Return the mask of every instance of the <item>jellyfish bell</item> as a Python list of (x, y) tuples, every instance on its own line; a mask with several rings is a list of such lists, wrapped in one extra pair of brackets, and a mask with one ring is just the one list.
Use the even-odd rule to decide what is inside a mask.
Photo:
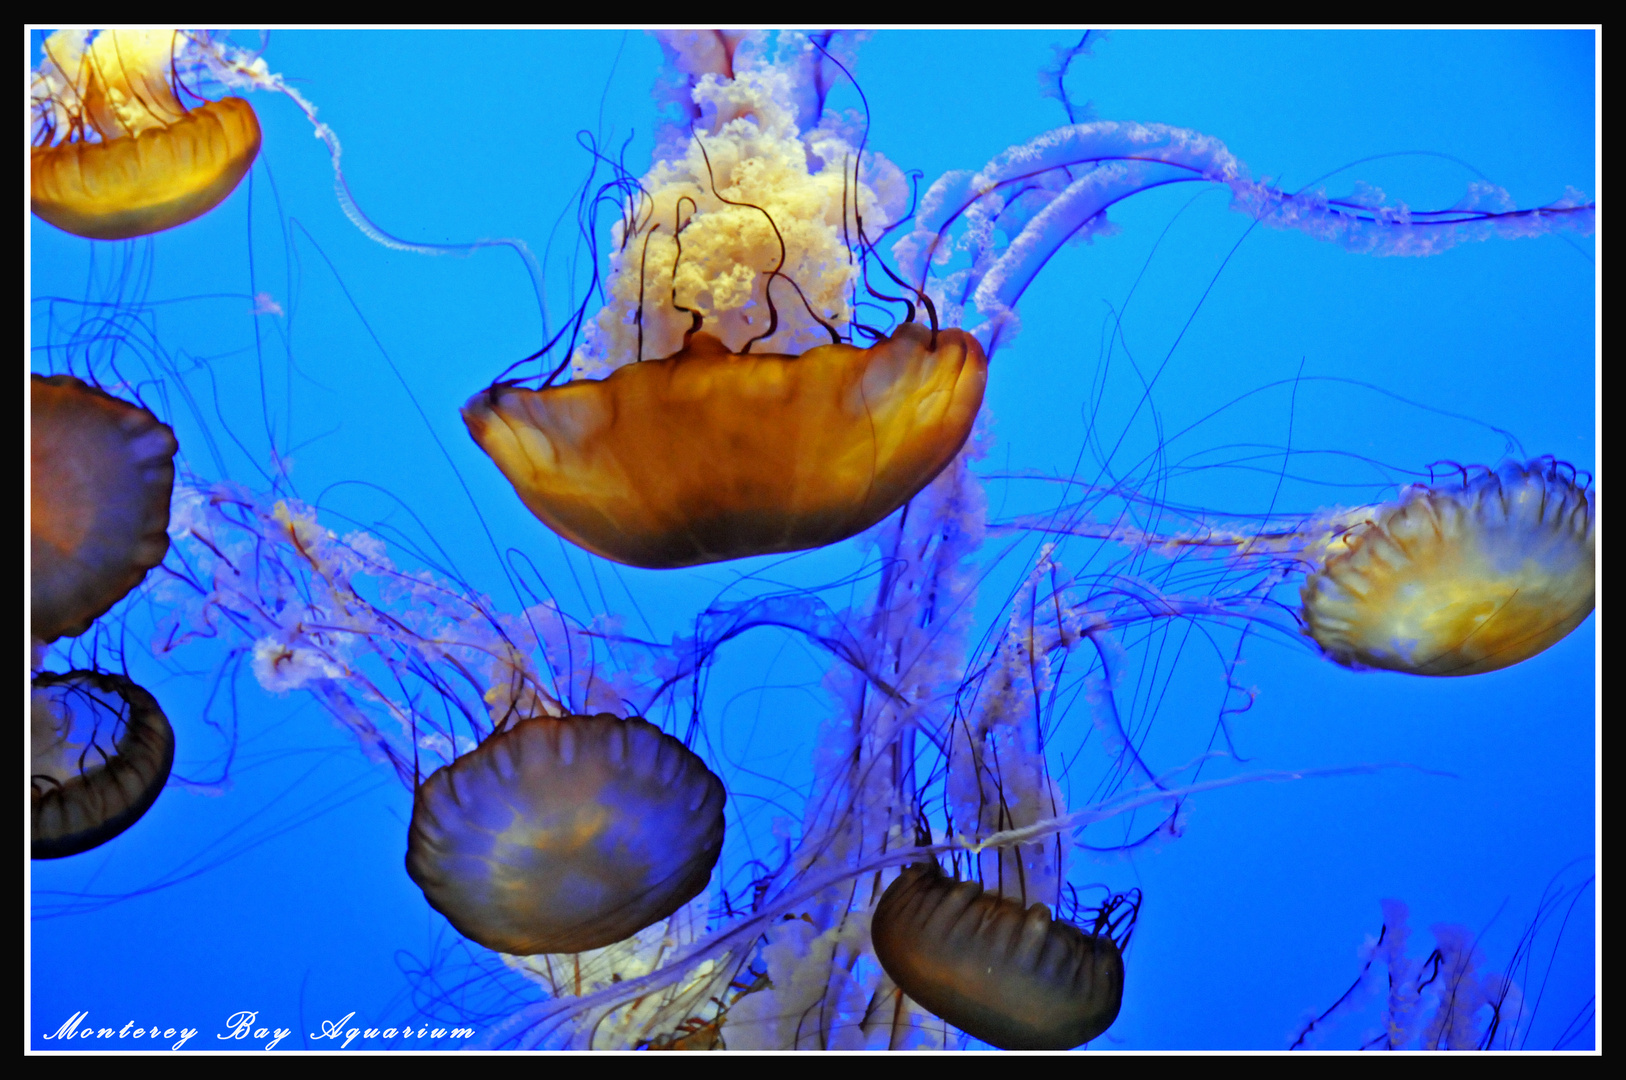
[(979, 1039), (1004, 1049), (1069, 1049), (1096, 1038), (1114, 1023), (1122, 1003), (1124, 968), (1121, 947), (1109, 934), (1087, 933), (1071, 923), (1053, 919), (1043, 902), (1025, 908), (1019, 901), (985, 891), (979, 883), (949, 879), (934, 862), (907, 867), (882, 896), (872, 919), (871, 936), (878, 960), (899, 988), (933, 1013)]
[(80, 669), (63, 674), (41, 673), (33, 678), (31, 696), (31, 856), (36, 859), (61, 858), (90, 850), (121, 834), (143, 816), (164, 788), (173, 763), (175, 746), (172, 728), (152, 694), (122, 676)]
[(89, 239), (120, 240), (162, 231), (201, 216), (228, 196), (251, 166), (261, 145), (261, 131), (253, 108), (242, 98), (227, 97), (188, 109), (182, 101), (177, 65), (194, 46), (190, 34), (169, 30), (104, 30), (91, 37), (88, 31), (61, 30), (46, 39), (44, 61), (31, 77), (36, 139), (30, 155), (31, 205), (34, 214), (66, 231)]
[(489, 737), (478, 748), (431, 775), (416, 792), (405, 865), (430, 902), (463, 935), (492, 949), (515, 955), (580, 952), (618, 942), (676, 911), (705, 888), (722, 848), (725, 794), (721, 781), (683, 744), (642, 719), (601, 713), (593, 716), (534, 716)]
[(172, 432), (149, 412), (66, 375), (31, 376), (31, 626), (33, 635), (45, 642), (79, 634), (133, 588), (169, 549), (167, 531), (177, 445)]
[(829, 343), (798, 356), (735, 353), (705, 332), (694, 333), (682, 350), (663, 360), (627, 365), (601, 380), (579, 380), (539, 391), (497, 386), (472, 398), (462, 413), (475, 441), (490, 455), (534, 514), (562, 536), (598, 555), (638, 567), (669, 568), (824, 546), (857, 534), (893, 512), (930, 482), (963, 447), (981, 404), (987, 375), (987, 357), (970, 334), (906, 324), (869, 349)]
[[(780, 37), (789, 67), (765, 62), (761, 36), (674, 35), (662, 39), (691, 77), (683, 93), (692, 123), (663, 133), (653, 167), (640, 179), (621, 171), (607, 186), (584, 192), (584, 217), (603, 204), (619, 207), (599, 311), (570, 350), (576, 380), (534, 391), (501, 382), (469, 400), (463, 414), (472, 436), (504, 473), (530, 510), (558, 533), (600, 556), (645, 568), (670, 568), (825, 546), (867, 529), (912, 498), (960, 452), (981, 405), (988, 361), (981, 344), (961, 330), (940, 329), (925, 294), (887, 285), (871, 240), (904, 217), (908, 185), (899, 169), (865, 148), (857, 127), (823, 112), (824, 88), (838, 76), (798, 81), (795, 65), (835, 64), (827, 49), (798, 34)], [(869, 328), (856, 317), (876, 300), (905, 307), (901, 325)]]
[(1542, 652), (1574, 630), (1595, 607), (1595, 530), (1593, 497), (1571, 469), (1549, 458), (1525, 464), (1508, 463), (1497, 469), (1464, 470), (1458, 482), (1442, 485), (1414, 485), (1333, 541), (1320, 568), (1308, 576), (1302, 591), (1305, 631), (1331, 659), (1347, 667), (1386, 669), (1433, 676), (1471, 675), (1506, 668)]
[[(1047, 551), (1015, 592), (1009, 620), (987, 659), (956, 691), (957, 703), (945, 743), (943, 832), (957, 836), (1024, 838), (1016, 843), (982, 843), (954, 864), (969, 880), (950, 878), (932, 858), (906, 868), (881, 897), (871, 919), (871, 942), (881, 966), (900, 989), (923, 1008), (977, 1038), (1006, 1049), (1068, 1049), (1093, 1039), (1113, 1024), (1122, 1002), (1123, 956), (1139, 908), (1137, 894), (1108, 898), (1085, 928), (1051, 914), (1075, 907), (1068, 872), (1076, 854), (1073, 836), (1052, 826), (1068, 816), (1073, 790), (1052, 769), (1064, 725), (1041, 703), (1055, 700), (1070, 650), (1086, 641), (1088, 605)], [(1083, 746), (1063, 752), (1069, 768), (1083, 768)], [(916, 828), (925, 843), (931, 830)]]

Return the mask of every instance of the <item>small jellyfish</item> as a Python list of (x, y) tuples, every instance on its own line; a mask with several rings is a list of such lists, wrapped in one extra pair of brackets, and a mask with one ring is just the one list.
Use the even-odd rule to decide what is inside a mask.
[(1433, 676), (1461, 676), (1497, 670), (1526, 660), (1556, 643), (1579, 625), (1595, 607), (1595, 545), (1593, 496), (1570, 469), (1549, 458), (1497, 469), (1463, 470), (1459, 482), (1439, 486), (1411, 485), (1396, 502), (1376, 507), (1367, 518), (1332, 541), (1319, 569), (1308, 576), (1302, 591), (1305, 631), (1335, 662), (1354, 668), (1379, 668)]
[(64, 674), (42, 673), (33, 678), (31, 698), (31, 854), (34, 859), (62, 858), (95, 848), (123, 832), (143, 816), (163, 789), (173, 764), (175, 735), (153, 695), (123, 676), (80, 670)]
[(704, 889), (722, 848), (725, 792), (721, 781), (683, 744), (642, 719), (601, 713), (594, 716), (534, 716), (489, 737), (478, 748), (431, 775), (416, 792), (405, 866), (428, 900), (464, 937), (512, 956), (583, 951), (615, 943), (668, 916)]
[[(881, 965), (900, 989), (933, 1013), (971, 1035), (1003, 1049), (1071, 1049), (1099, 1036), (1115, 1021), (1123, 999), (1124, 967), (1120, 945), (1109, 934), (1087, 933), (1069, 922), (1054, 920), (1043, 902), (1025, 908), (1019, 901), (986, 891), (977, 882), (952, 880), (935, 863), (911, 865), (892, 883), (876, 907), (871, 926), (872, 943)], [(1104, 907), (1095, 929), (1106, 927), (1119, 907), (1128, 910), (1130, 927), (1139, 901), (1116, 897)]]
[(83, 633), (93, 621), (137, 585), (165, 557), (176, 444), (172, 431), (146, 410), (65, 375), (31, 377), (31, 630), (43, 642)]
[(982, 402), (988, 360), (976, 340), (962, 331), (907, 324), (869, 349), (839, 343), (818, 346), (797, 357), (775, 354), (736, 354), (711, 334), (696, 331), (672, 357), (623, 366), (601, 380), (582, 379), (538, 391), (498, 385), (473, 397), (462, 412), (473, 438), (494, 460), (535, 515), (561, 535), (600, 556), (637, 567), (670, 568), (823, 546), (855, 535), (892, 513), (927, 484), (961, 451)]
[(254, 109), (242, 98), (228, 97), (186, 108), (179, 71), (194, 64), (195, 40), (185, 32), (169, 30), (103, 30), (92, 39), (89, 31), (61, 30), (45, 40), (45, 59), (31, 77), (34, 141), (30, 157), (32, 212), (63, 230), (90, 239), (119, 240), (157, 232), (196, 219), (227, 197), (252, 165), (262, 142)]

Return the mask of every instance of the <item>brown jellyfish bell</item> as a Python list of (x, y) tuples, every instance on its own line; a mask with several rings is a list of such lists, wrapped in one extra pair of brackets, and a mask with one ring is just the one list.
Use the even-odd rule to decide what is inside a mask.
[(1332, 660), (1349, 667), (1387, 669), (1422, 675), (1459, 676), (1495, 671), (1531, 658), (1572, 632), (1595, 609), (1595, 518), (1592, 494), (1573, 469), (1548, 457), (1527, 464), (1509, 463), (1497, 469), (1463, 469), (1454, 483), (1408, 486), (1397, 502), (1380, 506), (1327, 544), (1327, 554), (1302, 588), (1304, 630)]
[(45, 59), (32, 81), (37, 140), (30, 153), (31, 208), (37, 216), (66, 231), (89, 239), (117, 240), (158, 232), (201, 216), (228, 196), (253, 164), (262, 140), (254, 109), (242, 98), (227, 97), (188, 109), (181, 101), (176, 61), (194, 44), (188, 33), (170, 30), (102, 30), (92, 40), (86, 31), (62, 30), (45, 40)]
[[(462, 413), (470, 432), (536, 516), (565, 539), (606, 558), (642, 568), (667, 569), (820, 547), (851, 537), (896, 511), (937, 476), (964, 446), (981, 405), (989, 364), (980, 341), (960, 329), (939, 329), (931, 298), (903, 283), (876, 253), (869, 228), (884, 232), (904, 215), (908, 184), (896, 167), (833, 128), (802, 132), (797, 109), (779, 97), (779, 82), (752, 65), (724, 65), (693, 85), (694, 102), (709, 102), (687, 140), (672, 141), (642, 180), (621, 176), (599, 195), (626, 199), (613, 236), (601, 307), (581, 353), (565, 358), (581, 375), (613, 368), (603, 379), (586, 377), (532, 391), (501, 381), (469, 399)], [(859, 296), (867, 303), (901, 303), (908, 315), (889, 333), (857, 323)], [(870, 273), (895, 281), (905, 293), (889, 296), (876, 288)], [(869, 348), (842, 341), (841, 325), (865, 335)], [(739, 39), (711, 38), (731, 54)], [(931, 328), (915, 323), (917, 307), (926, 309)]]
[(989, 365), (980, 344), (968, 333), (907, 323), (868, 349), (834, 342), (797, 355), (737, 353), (703, 330), (687, 334), (683, 349), (664, 359), (626, 364), (602, 380), (582, 379), (537, 391), (498, 385), (473, 396), (462, 411), (471, 435), (501, 469), (529, 509), (553, 530), (587, 550), (627, 565), (663, 569), (819, 547), (854, 536), (902, 506), (936, 476), (965, 445), (982, 400)]
[(36, 859), (59, 858), (90, 850), (119, 835), (141, 818), (160, 794), (172, 768), (175, 747), (172, 728), (152, 695), (123, 676), (83, 670), (60, 674), (44, 673), (34, 676), (31, 697), (31, 857)]
[(1070, 1049), (1105, 1033), (1118, 1015), (1123, 996), (1124, 966), (1120, 945), (1101, 931), (1119, 907), (1128, 907), (1131, 923), (1139, 901), (1115, 896), (1104, 909), (1092, 934), (1068, 922), (1054, 919), (1043, 902), (1028, 907), (972, 882), (949, 879), (934, 862), (907, 866), (882, 896), (872, 918), (871, 936), (877, 958), (895, 984), (926, 1009), (969, 1034), (1002, 1049)]
[(592, 716), (533, 716), (488, 737), (475, 749), (432, 774), (416, 791), (406, 859), (407, 870), (429, 901), (461, 934), (491, 949), (514, 955), (579, 952), (615, 943), (672, 914), (704, 889), (722, 849), (725, 793), (721, 781), (679, 741), (644, 720), (602, 713)]
[(43, 642), (81, 634), (165, 557), (176, 444), (172, 431), (149, 412), (66, 375), (31, 377), (31, 630)]

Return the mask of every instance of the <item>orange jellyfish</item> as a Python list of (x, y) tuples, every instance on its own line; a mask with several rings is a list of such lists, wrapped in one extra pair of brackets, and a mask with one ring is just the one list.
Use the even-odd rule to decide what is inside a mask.
[(981, 403), (988, 367), (981, 346), (967, 333), (906, 324), (870, 349), (827, 343), (798, 356), (734, 353), (709, 333), (695, 332), (672, 357), (620, 367), (604, 380), (583, 379), (540, 391), (498, 386), (473, 397), (462, 413), (473, 437), (498, 465), (531, 511), (562, 536), (596, 554), (637, 567), (668, 568), (817, 547), (850, 537), (888, 516), (934, 478), (964, 446)]
[[(904, 218), (909, 184), (900, 172), (847, 131), (818, 121), (822, 111), (787, 100), (782, 72), (741, 58), (725, 64), (707, 35), (708, 74), (689, 87), (701, 126), (666, 132), (653, 168), (641, 180), (625, 174), (582, 200), (589, 220), (600, 204), (621, 205), (602, 293), (606, 301), (571, 357), (575, 381), (531, 391), (502, 381), (470, 399), (462, 413), (470, 432), (537, 517), (565, 538), (606, 558), (645, 568), (671, 568), (825, 546), (869, 528), (912, 498), (961, 451), (981, 405), (989, 365), (981, 343), (960, 329), (940, 329), (926, 294), (885, 295), (870, 282), (883, 273), (865, 229), (883, 230)], [(876, 329), (858, 325), (854, 311), (877, 300), (908, 309), (900, 325)], [(931, 318), (930, 329), (915, 322), (919, 307)]]
[(165, 557), (176, 444), (172, 431), (143, 408), (109, 395), (69, 375), (31, 376), (31, 631), (43, 642), (81, 634)]
[(1309, 575), (1302, 590), (1304, 630), (1336, 663), (1355, 668), (1380, 668), (1424, 675), (1459, 676), (1499, 670), (1527, 659), (1555, 644), (1579, 625), (1595, 607), (1595, 540), (1593, 495), (1571, 469), (1547, 457), (1524, 465), (1509, 463), (1498, 469), (1464, 469), (1458, 482), (1440, 486), (1410, 485), (1396, 502), (1375, 508), (1365, 520), (1332, 539), (1319, 569)]
[(35, 214), (65, 231), (91, 239), (118, 240), (157, 232), (200, 217), (231, 193), (253, 163), (261, 143), (261, 131), (253, 108), (242, 98), (227, 97), (188, 109), (181, 101), (180, 67), (191, 62), (192, 39), (186, 32), (167, 30), (103, 30), (92, 39), (88, 31), (62, 30), (45, 40), (45, 59), (31, 80), (35, 143), (30, 154), (31, 206)]
[(1139, 900), (1117, 896), (1102, 909), (1094, 932), (1088, 934), (1070, 922), (1054, 920), (1043, 902), (1025, 908), (1019, 901), (984, 890), (980, 884), (949, 879), (934, 862), (907, 867), (883, 895), (872, 917), (871, 934), (877, 959), (898, 987), (928, 1010), (971, 1035), (1002, 1049), (1071, 1049), (1100, 1035), (1114, 1023), (1123, 1000), (1124, 968), (1121, 946), (1105, 929), (1115, 920), (1122, 926), (1121, 908), (1131, 929)]
[(593, 716), (534, 716), (487, 738), (474, 750), (432, 774), (416, 792), (405, 866), (428, 900), (462, 935), (492, 949), (514, 955), (584, 951), (618, 942), (676, 911), (705, 887), (721, 851), (725, 794), (721, 781), (683, 744), (642, 719), (601, 713)]
[(169, 722), (151, 694), (122, 676), (82, 670), (62, 674), (42, 673), (33, 678), (31, 701), (31, 854), (34, 859), (60, 858), (95, 848), (125, 831), (145, 814), (163, 789), (174, 760), (174, 736)]

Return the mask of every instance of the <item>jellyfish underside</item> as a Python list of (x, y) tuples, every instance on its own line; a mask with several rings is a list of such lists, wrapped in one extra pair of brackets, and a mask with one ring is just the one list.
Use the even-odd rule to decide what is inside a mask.
[(60, 858), (90, 850), (121, 834), (143, 816), (164, 788), (174, 760), (173, 730), (152, 695), (123, 676), (76, 670), (65, 674), (42, 674), (34, 677), (31, 706), (31, 856), (36, 859)]
[(466, 938), (511, 955), (578, 952), (618, 942), (677, 910), (705, 888), (722, 846), (724, 793), (721, 782), (682, 744), (642, 719), (597, 716), (533, 717), (498, 733), (424, 782), (415, 799), (405, 865), (428, 899)]
[(624, 365), (602, 380), (582, 379), (538, 392), (499, 385), (473, 397), (462, 411), (471, 434), (511, 482), (528, 508), (556, 532), (589, 551), (625, 564), (660, 569), (818, 547), (850, 537), (879, 521), (913, 497), (955, 457), (970, 434), (986, 384), (987, 360), (977, 340), (957, 329), (932, 331), (911, 322), (867, 350), (844, 344), (818, 346), (797, 357), (774, 354), (734, 354), (714, 336), (695, 331), (680, 351), (665, 359)]
[(1120, 949), (1109, 937), (1087, 934), (1068, 922), (1053, 920), (1042, 902), (1027, 908), (1015, 900), (984, 891), (978, 883), (949, 880), (934, 863), (907, 867), (885, 892), (872, 918), (871, 934), (877, 958), (897, 986), (931, 1012), (974, 1037), (1004, 1049), (1069, 1049), (1097, 1037), (1114, 1023), (1122, 1002), (1124, 968)]
[(1437, 676), (1462, 676), (1498, 670), (1526, 660), (1559, 641), (1583, 621), (1595, 606), (1595, 547), (1593, 509), (1589, 493), (1548, 462), (1485, 472), (1438, 491), (1418, 486), (1337, 541), (1321, 569), (1308, 577), (1302, 593), (1306, 631), (1338, 664)]
[(37, 216), (65, 231), (90, 239), (119, 240), (151, 234), (191, 221), (216, 206), (232, 192), (253, 163), (261, 144), (261, 132), (252, 107), (242, 98), (229, 97), (200, 106), (165, 128), (97, 143), (69, 142), (53, 147), (35, 147), (31, 153), (31, 208)]
[(176, 444), (172, 431), (146, 411), (65, 375), (42, 377), (31, 378), (31, 628), (34, 636), (45, 642), (79, 634), (134, 587), (165, 557)]
[[(30, 154), (31, 208), (37, 216), (66, 231), (89, 239), (118, 240), (155, 233), (198, 218), (228, 196), (253, 164), (261, 143), (261, 130), (253, 108), (242, 98), (228, 97), (189, 109), (181, 102), (177, 66), (194, 48), (189, 35), (167, 30), (108, 30), (91, 39), (84, 31), (55, 32), (46, 42), (45, 61), (34, 76), (37, 141)], [(68, 130), (61, 142), (49, 143), (63, 126)]]

